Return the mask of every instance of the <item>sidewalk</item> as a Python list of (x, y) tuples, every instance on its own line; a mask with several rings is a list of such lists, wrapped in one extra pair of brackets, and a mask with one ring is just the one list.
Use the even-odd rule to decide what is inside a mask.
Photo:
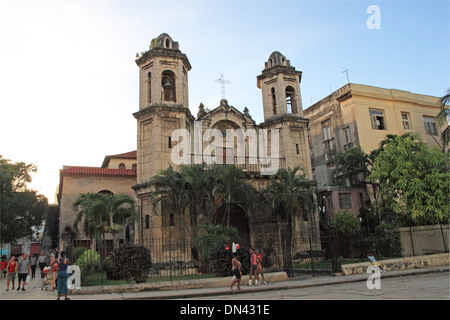
[[(81, 294), (73, 294), (69, 295), (71, 300), (125, 300), (148, 299), (188, 299), (191, 297), (200, 297), (246, 293), (311, 287), (363, 281), (367, 281), (369, 274), (356, 274), (354, 275), (343, 275), (339, 276), (331, 275), (319, 275), (315, 277), (308, 275), (301, 276), (300, 278), (270, 283), (267, 285), (262, 284), (258, 286), (247, 286), (248, 282), (243, 281), (241, 287), (241, 291), (230, 290), (226, 285), (224, 286), (222, 280), (218, 279), (217, 286), (210, 284), (212, 286), (207, 288), (181, 289), (174, 287), (169, 290), (159, 290), (132, 292), (124, 292)], [(31, 284), (27, 287), (25, 292), (13, 290), (6, 292), (6, 280), (1, 279), (0, 292), (0, 300), (55, 300), (57, 296), (56, 291), (46, 291), (40, 290), (41, 278), (32, 279)], [(450, 266), (440, 266), (427, 268), (390, 271), (381, 274), (381, 278), (397, 277), (438, 272), (449, 272)]]

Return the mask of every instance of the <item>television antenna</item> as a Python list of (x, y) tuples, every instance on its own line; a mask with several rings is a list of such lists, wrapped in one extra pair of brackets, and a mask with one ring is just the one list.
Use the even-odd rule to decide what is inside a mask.
[(354, 71), (350, 70), (351, 69), (341, 67), (341, 68), (346, 70), (342, 71), (342, 73), (346, 73), (347, 81), (347, 83), (350, 83), (348, 73), (349, 71), (354, 73)]

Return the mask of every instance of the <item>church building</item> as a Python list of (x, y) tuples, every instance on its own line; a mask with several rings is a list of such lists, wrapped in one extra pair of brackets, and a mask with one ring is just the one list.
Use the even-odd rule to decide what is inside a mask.
[[(277, 169), (301, 167), (307, 178), (312, 179), (311, 164), (307, 136), (308, 121), (303, 115), (300, 87), (302, 73), (294, 68), (285, 56), (276, 51), (269, 56), (260, 75), (257, 76), (257, 85), (262, 95), (262, 109), (264, 113), (264, 122), (256, 124), (246, 107), (242, 110), (229, 104), (228, 100), (222, 99), (214, 109), (208, 111), (201, 103), (196, 117), (190, 112), (188, 97), (188, 74), (192, 67), (186, 55), (180, 51), (179, 44), (167, 34), (163, 33), (151, 41), (149, 49), (137, 58), (136, 63), (139, 68), (139, 110), (133, 114), (137, 121), (137, 182), (133, 187), (136, 196), (139, 219), (135, 229), (135, 243), (144, 243), (146, 239), (174, 239), (180, 235), (181, 226), (169, 222), (164, 216), (170, 213), (170, 208), (165, 208), (163, 203), (158, 206), (155, 213), (150, 200), (151, 190), (148, 186), (148, 181), (161, 170), (165, 170), (171, 165), (175, 170), (180, 164), (211, 163), (233, 163), (250, 175), (249, 181), (257, 188), (261, 189), (267, 182), (270, 175), (276, 173)], [(251, 245), (261, 248), (278, 239), (276, 222), (270, 214), (258, 212), (244, 212), (241, 208), (235, 207), (232, 212), (230, 225), (237, 228), (243, 245)], [(309, 221), (298, 221), (294, 231), (305, 230), (310, 227)], [(243, 133), (245, 138), (241, 140), (228, 137), (229, 133)], [(211, 134), (222, 133), (219, 142), (212, 143)], [(177, 132), (181, 132), (182, 140)]]

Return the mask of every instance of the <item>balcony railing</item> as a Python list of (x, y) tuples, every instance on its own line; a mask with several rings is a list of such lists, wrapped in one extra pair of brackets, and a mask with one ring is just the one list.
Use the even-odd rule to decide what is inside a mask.
[(222, 156), (214, 155), (201, 155), (191, 154), (191, 164), (197, 164), (206, 163), (206, 168), (209, 169), (215, 164), (233, 164), (244, 171), (255, 173), (272, 172), (276, 173), (280, 169), (286, 169), (286, 162), (284, 158), (258, 157), (248, 157), (226, 155)]

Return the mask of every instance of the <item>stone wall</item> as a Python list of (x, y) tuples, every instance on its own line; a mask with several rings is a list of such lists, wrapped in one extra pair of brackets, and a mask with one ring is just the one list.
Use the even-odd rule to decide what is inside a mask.
[[(382, 268), (388, 272), (394, 270), (417, 269), (430, 267), (443, 266), (449, 266), (450, 262), (450, 253), (443, 253), (445, 254), (424, 255), (426, 256), (409, 257), (393, 259), (383, 260), (378, 261)], [(358, 263), (352, 264), (342, 265), (342, 272), (346, 275), (359, 274), (366, 273), (367, 269), (371, 265), (371, 262), (366, 262), (364, 263)]]

